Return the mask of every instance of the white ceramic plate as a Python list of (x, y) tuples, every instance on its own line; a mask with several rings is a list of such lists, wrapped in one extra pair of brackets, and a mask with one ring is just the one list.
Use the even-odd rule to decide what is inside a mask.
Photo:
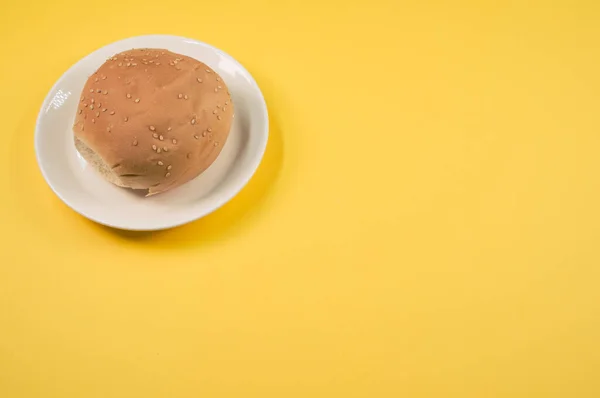
[[(38, 163), (46, 181), (59, 198), (78, 213), (94, 221), (115, 228), (133, 230), (157, 230), (178, 226), (205, 216), (230, 200), (249, 180), (258, 166), (265, 150), (268, 137), (268, 122), (267, 109), (262, 93), (249, 72), (230, 56), (211, 46), (194, 40), (173, 36), (154, 35), (129, 38), (106, 46), (85, 57), (73, 66), (61, 77), (48, 94), (39, 113), (35, 134), (35, 149)], [(72, 127), (81, 91), (87, 79), (110, 55), (133, 48), (163, 48), (195, 58), (208, 65), (222, 76), (230, 91), (235, 107), (235, 113), (229, 138), (216, 161), (203, 173), (195, 179), (173, 190), (147, 198), (131, 190), (117, 187), (107, 182), (86, 163), (74, 147)]]

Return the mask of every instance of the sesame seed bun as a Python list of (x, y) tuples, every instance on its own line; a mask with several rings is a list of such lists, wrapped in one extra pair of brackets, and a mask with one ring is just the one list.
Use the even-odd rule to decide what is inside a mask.
[(76, 149), (106, 179), (117, 186), (145, 190), (151, 195), (166, 191), (188, 182), (203, 172), (215, 161), (227, 139), (233, 119), (233, 105), (227, 87), (218, 74), (206, 65), (192, 58), (160, 49), (136, 49), (117, 54), (110, 58), (88, 79), (82, 92), (73, 128)]

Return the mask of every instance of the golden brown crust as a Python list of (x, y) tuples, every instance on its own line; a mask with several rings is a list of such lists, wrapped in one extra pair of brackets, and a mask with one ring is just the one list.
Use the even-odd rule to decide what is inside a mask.
[[(180, 185), (196, 177), (212, 164), (220, 152), (229, 134), (233, 116), (233, 106), (229, 92), (221, 77), (206, 65), (192, 58), (160, 49), (136, 49), (117, 54), (109, 59), (88, 79), (82, 92), (73, 129), (76, 137), (98, 155), (112, 172), (121, 185), (136, 189), (148, 189), (150, 194), (162, 192)], [(111, 182), (115, 183), (115, 178), (110, 178)]]

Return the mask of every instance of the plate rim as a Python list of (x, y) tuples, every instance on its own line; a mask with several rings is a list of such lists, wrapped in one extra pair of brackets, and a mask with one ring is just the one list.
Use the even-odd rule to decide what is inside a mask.
[[(65, 70), (48, 91), (42, 103), (36, 119), (34, 134), (34, 150), (38, 167), (46, 183), (57, 197), (74, 212), (94, 222), (104, 226), (120, 230), (139, 231), (159, 231), (178, 227), (198, 220), (218, 210), (231, 200), (245, 187), (255, 174), (264, 157), (269, 138), (269, 118), (267, 105), (263, 94), (253, 75), (236, 59), (226, 52), (208, 43), (195, 39), (182, 36), (157, 34), (131, 36), (111, 42), (95, 49), (80, 59)], [(206, 207), (186, 220), (171, 223), (165, 222), (154, 227), (130, 227), (106, 222), (101, 219), (73, 206), (52, 184), (40, 160), (39, 140), (40, 134), (40, 124), (46, 109), (54, 97), (53, 94), (69, 73), (86, 60), (102, 49), (119, 43), (137, 39), (151, 39), (158, 38), (184, 41), (193, 44), (199, 44), (225, 56), (246, 72), (250, 81), (254, 86), (260, 99), (261, 117), (264, 123), (263, 139), (260, 146), (254, 153), (246, 173), (243, 176), (239, 183), (219, 197), (213, 205)]]

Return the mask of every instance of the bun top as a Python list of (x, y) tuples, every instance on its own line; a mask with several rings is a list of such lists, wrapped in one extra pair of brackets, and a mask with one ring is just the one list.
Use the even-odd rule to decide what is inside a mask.
[(212, 164), (220, 152), (229, 134), (233, 116), (233, 105), (227, 87), (221, 77), (206, 65), (192, 58), (161, 49), (136, 49), (117, 54), (110, 58), (88, 79), (82, 92), (73, 128), (77, 148), (84, 158), (103, 174), (105, 178), (117, 185), (137, 189), (147, 189), (149, 195), (159, 193), (176, 187), (196, 177)]

